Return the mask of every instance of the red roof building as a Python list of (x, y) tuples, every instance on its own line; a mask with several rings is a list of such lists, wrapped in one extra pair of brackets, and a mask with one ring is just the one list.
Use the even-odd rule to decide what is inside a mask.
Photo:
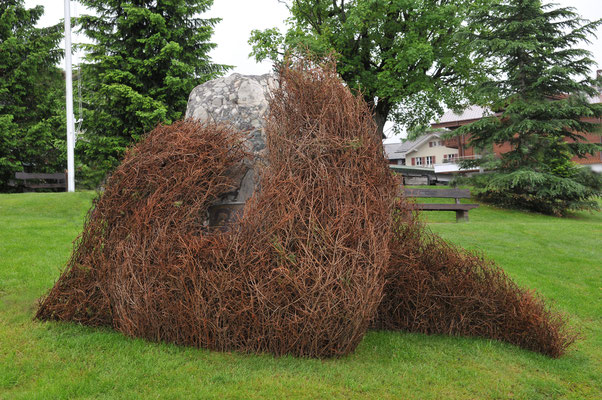
[[(432, 128), (445, 128), (450, 130), (454, 130), (461, 126), (467, 125), (493, 113), (488, 110), (477, 106), (473, 106), (459, 114), (449, 111), (443, 115), (437, 123), (432, 124)], [(445, 146), (458, 149), (458, 159), (470, 159), (478, 156), (473, 148), (468, 145), (470, 140), (469, 135), (462, 135), (446, 140)], [(598, 172), (602, 172), (602, 153), (598, 152), (593, 155), (589, 155), (585, 158), (574, 157), (573, 161), (579, 164), (588, 165), (594, 170)], [(510, 144), (503, 144), (501, 145), (494, 145), (494, 153), (498, 155), (502, 154), (511, 150)], [(584, 135), (587, 141), (591, 143), (602, 143), (602, 136), (590, 133)], [(586, 118), (585, 121), (595, 123), (602, 124), (602, 118)], [(602, 94), (591, 99), (591, 103), (602, 103)], [(447, 172), (456, 172), (454, 171), (444, 171)]]

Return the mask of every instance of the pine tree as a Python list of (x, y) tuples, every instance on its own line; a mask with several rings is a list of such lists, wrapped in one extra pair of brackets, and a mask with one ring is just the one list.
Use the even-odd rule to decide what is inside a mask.
[(8, 184), (16, 171), (41, 172), (57, 172), (65, 169), (65, 144), (66, 140), (64, 118), (64, 81), (62, 72), (56, 65), (63, 55), (58, 46), (63, 35), (60, 24), (44, 28), (35, 28), (36, 23), (43, 14), (44, 9), (41, 5), (30, 9), (25, 8), (22, 0), (5, 0), (0, 3), (0, 191), (12, 190)]
[(595, 64), (590, 52), (575, 47), (589, 38), (602, 23), (602, 20), (591, 22), (584, 20), (571, 8), (555, 8), (551, 5), (543, 5), (540, 0), (504, 0), (477, 17), (477, 22), (484, 28), (475, 39), (483, 54), (488, 54), (498, 61), (498, 79), (482, 84), (479, 90), (492, 100), (488, 106), (497, 113), (457, 130), (455, 134), (470, 134), (472, 146), (482, 149), (491, 149), (492, 145), (509, 143), (512, 148), (493, 164), (496, 173), (474, 178), (478, 195), (485, 200), (560, 215), (572, 210), (598, 208), (594, 197), (600, 194), (600, 178), (579, 169), (571, 160), (575, 156), (581, 157), (601, 150), (600, 145), (586, 141), (584, 134), (595, 132), (599, 127), (585, 119), (602, 117), (602, 104), (591, 104), (590, 98), (599, 95), (600, 82), (588, 77)]
[(200, 19), (197, 15), (208, 10), (213, 0), (79, 0), (82, 4), (93, 10), (95, 15), (85, 15), (79, 18), (79, 27), (94, 43), (83, 46), (87, 52), (82, 70), (83, 94), (86, 109), (82, 126), (85, 132), (78, 144), (78, 152), (83, 152), (83, 157), (90, 169), (97, 171), (96, 178), (101, 178), (118, 163), (125, 149), (158, 123), (170, 123), (183, 117), (189, 93), (196, 85), (219, 76), (230, 67), (211, 63), (208, 53), (216, 45), (209, 42), (215, 25), (220, 19)]

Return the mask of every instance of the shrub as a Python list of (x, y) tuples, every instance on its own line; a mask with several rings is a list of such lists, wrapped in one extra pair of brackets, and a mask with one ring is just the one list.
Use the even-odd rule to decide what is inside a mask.
[(457, 181), (471, 184), (473, 188), (472, 192), (474, 196), (483, 201), (505, 207), (517, 208), (559, 216), (566, 215), (569, 211), (588, 210), (599, 210), (599, 205), (596, 199), (602, 194), (600, 174), (581, 168), (573, 167), (568, 177), (540, 171), (524, 168), (509, 172), (494, 172), (476, 175), (469, 179)]

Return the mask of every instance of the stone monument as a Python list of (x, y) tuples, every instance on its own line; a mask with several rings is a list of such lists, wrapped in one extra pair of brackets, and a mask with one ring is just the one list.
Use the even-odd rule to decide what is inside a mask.
[(257, 166), (261, 164), (266, 153), (265, 118), (267, 113), (270, 93), (278, 84), (273, 74), (267, 74), (258, 76), (235, 74), (223, 78), (219, 78), (209, 81), (194, 88), (189, 97), (186, 113), (186, 118), (192, 118), (204, 122), (227, 122), (240, 131), (245, 132), (247, 149), (253, 154), (253, 159), (247, 160), (241, 165), (230, 173), (235, 183), (235, 189), (219, 198), (209, 209), (209, 214), (205, 222), (209, 226), (225, 227), (241, 213), (245, 203), (254, 191), (257, 185)]

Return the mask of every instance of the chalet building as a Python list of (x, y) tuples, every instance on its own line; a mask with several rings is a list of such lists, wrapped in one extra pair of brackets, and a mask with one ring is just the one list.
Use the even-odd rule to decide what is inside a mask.
[(458, 149), (446, 145), (446, 141), (441, 138), (441, 133), (432, 133), (422, 136), (416, 140), (384, 145), (385, 152), (390, 164), (395, 165), (402, 165), (433, 168), (437, 164), (449, 163), (457, 159), (458, 155)]

